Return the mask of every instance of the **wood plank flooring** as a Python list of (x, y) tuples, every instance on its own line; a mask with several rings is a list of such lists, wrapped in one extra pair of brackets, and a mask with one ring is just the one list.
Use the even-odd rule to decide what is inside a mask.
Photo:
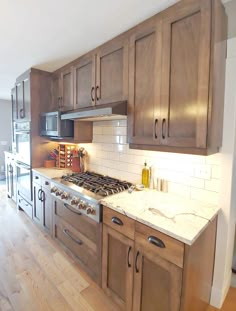
[[(45, 234), (22, 212), (16, 210), (15, 205), (11, 200), (6, 199), (4, 187), (0, 186), (0, 311), (45, 311), (49, 310), (62, 311), (69, 311), (73, 310), (78, 311), (118, 311), (119, 309), (103, 292), (74, 262), (67, 254), (63, 252), (53, 240), (45, 233)], [(223, 306), (222, 311), (236, 311), (236, 289), (231, 289)], [(209, 307), (208, 311), (215, 311), (215, 308)]]

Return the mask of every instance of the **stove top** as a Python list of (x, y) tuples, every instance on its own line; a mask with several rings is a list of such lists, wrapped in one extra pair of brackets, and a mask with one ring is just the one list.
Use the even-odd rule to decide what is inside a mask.
[(69, 187), (70, 187), (70, 183), (87, 190), (88, 191), (100, 197), (103, 197), (118, 193), (128, 189), (132, 184), (126, 181), (122, 181), (108, 176), (106, 176), (92, 172), (86, 172), (84, 173), (73, 173), (69, 175), (62, 176), (61, 181), (64, 184)]

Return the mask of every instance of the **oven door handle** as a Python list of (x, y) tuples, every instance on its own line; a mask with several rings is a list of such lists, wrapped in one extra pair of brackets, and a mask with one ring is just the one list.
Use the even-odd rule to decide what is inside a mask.
[(71, 206), (66, 203), (64, 203), (64, 207), (71, 211), (72, 212), (78, 215), (82, 215), (82, 213), (71, 208), (69, 207)]
[(30, 134), (30, 131), (28, 130), (19, 130), (15, 131), (15, 134)]
[(29, 166), (19, 161), (16, 161), (16, 165), (21, 168), (23, 168), (30, 171), (31, 169)]
[(63, 229), (63, 233), (73, 241), (79, 245), (82, 245), (84, 243), (82, 241), (77, 238), (77, 239), (72, 236), (71, 235), (68, 229)]

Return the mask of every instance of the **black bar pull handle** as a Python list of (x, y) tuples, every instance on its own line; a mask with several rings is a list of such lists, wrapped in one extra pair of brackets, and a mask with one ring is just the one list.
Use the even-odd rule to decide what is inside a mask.
[(149, 236), (148, 239), (149, 242), (154, 245), (160, 248), (164, 248), (166, 247), (163, 241), (160, 239), (154, 236)]
[(165, 139), (166, 137), (166, 121), (165, 117), (162, 121), (162, 138)]
[(113, 223), (119, 225), (119, 226), (123, 226), (123, 222), (118, 218), (114, 216), (115, 217), (111, 217), (113, 218), (111, 219)]
[(73, 237), (71, 235), (68, 229), (63, 229), (63, 233), (73, 241), (79, 245), (82, 245), (83, 243), (81, 240), (77, 239), (76, 239)]
[(158, 137), (158, 133), (157, 129), (158, 123), (158, 119), (155, 119), (154, 125), (154, 129), (155, 139), (159, 138)]
[(96, 100), (98, 101), (100, 97), (98, 90), (99, 92), (99, 86), (96, 86)]
[(131, 267), (130, 260), (129, 261), (130, 257), (130, 253), (132, 248), (133, 247), (129, 246), (127, 258), (127, 265), (129, 269)]
[(136, 253), (135, 264), (135, 269), (136, 273), (139, 273), (139, 270), (137, 266), (137, 263), (139, 255), (140, 254), (139, 251)]
[(93, 103), (95, 100), (95, 96), (94, 98), (95, 93), (94, 95), (95, 91), (95, 87), (92, 87), (91, 90), (91, 99)]
[(45, 197), (46, 199), (45, 194), (45, 193), (42, 189), (41, 192), (41, 201), (44, 202), (45, 202)]

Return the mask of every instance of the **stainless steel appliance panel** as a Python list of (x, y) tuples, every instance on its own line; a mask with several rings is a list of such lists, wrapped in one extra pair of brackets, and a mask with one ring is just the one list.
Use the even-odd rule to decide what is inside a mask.
[(15, 123), (15, 135), (16, 155), (16, 159), (21, 162), (26, 164), (29, 165), (31, 164), (31, 146), (30, 127), (30, 122), (19, 122)]
[(25, 164), (18, 161), (16, 161), (16, 165), (17, 181), (17, 193), (27, 201), (30, 203), (32, 200), (32, 179), (31, 168), (30, 166)]

